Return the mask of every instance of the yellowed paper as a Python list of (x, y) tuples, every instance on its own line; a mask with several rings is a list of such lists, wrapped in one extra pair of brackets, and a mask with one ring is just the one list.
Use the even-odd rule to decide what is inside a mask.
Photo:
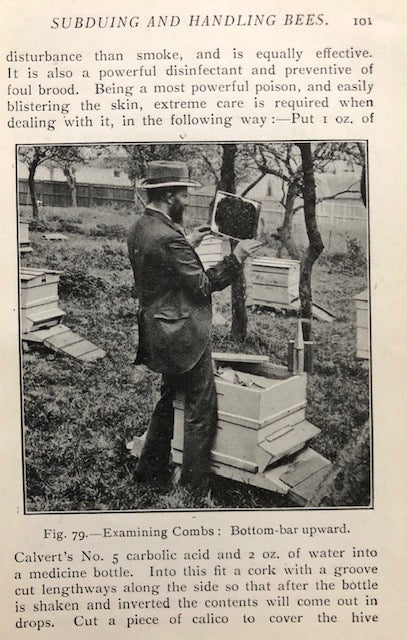
[[(406, 227), (403, 181), (405, 64), (404, 55), (406, 13), (402, 3), (333, 2), (320, 6), (297, 0), (289, 7), (262, 1), (252, 4), (222, 0), (192, 7), (186, 2), (13, 3), (3, 7), (1, 26), (3, 167), (1, 196), (2, 224), (1, 268), (2, 280), (2, 448), (2, 638), (43, 638), (190, 637), (268, 637), (274, 633), (293, 638), (403, 638), (405, 626), (405, 429), (404, 250)], [(89, 508), (46, 507), (43, 478), (33, 476), (36, 460), (33, 444), (27, 457), (29, 423), (24, 424), (24, 385), (32, 403), (35, 382), (21, 365), (19, 280), (18, 213), (30, 211), (19, 195), (19, 180), (26, 180), (17, 150), (63, 144), (97, 154), (100, 146), (182, 144), (187, 148), (237, 143), (245, 149), (256, 143), (359, 142), (367, 156), (369, 238), (371, 337), (369, 439), (373, 453), (369, 504), (287, 506), (267, 508), (267, 501), (241, 509), (239, 483), (230, 484), (237, 497), (232, 507), (179, 508), (171, 493), (166, 508), (115, 507), (114, 497), (106, 508), (103, 487)], [(41, 389), (49, 395), (48, 410), (55, 412), (55, 433), (44, 430), (38, 446), (43, 464), (44, 441), (56, 439), (62, 406), (54, 402), (52, 359)], [(95, 421), (95, 448), (90, 447), (87, 472), (91, 476), (95, 457), (106, 456)], [(107, 358), (115, 358), (115, 333), (111, 332)], [(39, 234), (32, 249), (35, 266), (42, 241)], [(55, 244), (55, 253), (50, 263), (57, 269), (62, 250)], [(134, 464), (123, 441), (122, 464)], [(53, 484), (48, 492), (50, 504), (56, 505)], [(326, 335), (335, 337), (335, 319)], [(49, 465), (63, 466), (50, 455)], [(89, 388), (95, 383), (89, 366)], [(136, 391), (128, 380), (129, 395)]]

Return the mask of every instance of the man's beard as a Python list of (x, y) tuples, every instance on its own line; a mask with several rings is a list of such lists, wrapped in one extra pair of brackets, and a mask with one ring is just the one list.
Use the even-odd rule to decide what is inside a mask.
[(168, 212), (170, 217), (173, 222), (178, 224), (182, 224), (183, 220), (183, 216), (184, 206), (182, 203), (177, 200), (174, 200), (172, 204), (170, 205), (169, 212)]

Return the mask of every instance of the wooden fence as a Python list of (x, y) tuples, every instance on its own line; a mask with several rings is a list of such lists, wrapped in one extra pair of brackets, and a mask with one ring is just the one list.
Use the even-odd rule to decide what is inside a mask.
[[(109, 207), (133, 207), (135, 200), (134, 188), (129, 187), (83, 183), (79, 183), (76, 188), (77, 198), (77, 206), (84, 207), (104, 206)], [(72, 206), (71, 192), (67, 181), (35, 181), (37, 200), (41, 206), (66, 207)], [(212, 196), (204, 194), (190, 194), (189, 208), (193, 214), (194, 219), (206, 221)], [(31, 203), (28, 183), (28, 179), (19, 179), (19, 205), (30, 205)]]
[[(338, 199), (322, 202), (317, 205), (317, 218), (318, 226), (327, 250), (345, 250), (347, 236), (356, 238), (366, 250), (367, 244), (367, 212), (361, 200), (346, 199)], [(86, 184), (82, 183), (77, 185), (77, 206), (82, 207), (106, 207), (119, 208), (135, 211), (135, 199), (133, 187), (108, 185)], [(72, 202), (69, 186), (66, 181), (36, 181), (36, 190), (39, 204), (43, 206), (60, 207), (70, 207)], [(186, 226), (207, 223), (208, 216), (213, 195), (190, 193), (189, 202), (185, 220)], [(283, 223), (283, 210), (280, 204), (270, 198), (265, 198), (262, 203), (261, 216), (263, 220), (264, 231), (272, 233)], [(294, 238), (301, 243), (306, 243), (306, 232), (302, 210), (296, 214), (293, 224)], [(27, 179), (19, 179), (19, 205), (30, 205), (30, 197)]]
[[(76, 187), (77, 197), (77, 205), (80, 207), (92, 207), (96, 206), (119, 207), (125, 208), (134, 206), (134, 191), (132, 187), (128, 187), (109, 185), (103, 185), (80, 183)], [(35, 181), (37, 199), (42, 206), (63, 207), (68, 207), (72, 205), (71, 192), (67, 181)], [(28, 180), (24, 179), (19, 179), (19, 205), (31, 205), (28, 183)]]

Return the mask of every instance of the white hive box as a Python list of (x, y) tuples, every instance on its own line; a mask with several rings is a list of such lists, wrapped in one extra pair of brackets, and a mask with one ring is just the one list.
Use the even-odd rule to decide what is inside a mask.
[(25, 253), (33, 251), (30, 245), (29, 234), (29, 221), (25, 220), (19, 220), (19, 249), (21, 253)]
[(356, 354), (358, 358), (365, 359), (369, 359), (369, 303), (368, 288), (354, 296), (356, 311)]
[(105, 356), (106, 352), (91, 342), (83, 338), (61, 323), (65, 312), (58, 308), (59, 297), (58, 288), (60, 272), (41, 269), (21, 268), (20, 273), (22, 335), (23, 343), (42, 344), (53, 351), (67, 355), (86, 362), (92, 362)]
[(205, 270), (215, 265), (222, 260), (225, 256), (230, 254), (230, 241), (227, 239), (210, 235), (204, 238), (202, 242), (196, 250), (197, 253), (203, 265)]
[(60, 272), (42, 269), (26, 268), (21, 268), (20, 274), (21, 311), (22, 319), (22, 333), (48, 328), (59, 323), (65, 314), (65, 312), (58, 308), (58, 287)]
[[(215, 378), (218, 401), (218, 426), (212, 449), (213, 461), (253, 474), (264, 472), (269, 466), (303, 448), (309, 440), (319, 434), (320, 430), (305, 420), (306, 396), (306, 375), (291, 375), (286, 368), (268, 363), (227, 363), (238, 373), (239, 379), (247, 381), (251, 378), (256, 383), (266, 380), (267, 388), (241, 386), (218, 377)], [(178, 396), (174, 403), (174, 435), (172, 445), (174, 462), (182, 461), (184, 417), (184, 405), (183, 396)], [(223, 366), (224, 361), (216, 361)]]
[[(285, 367), (265, 362), (263, 357), (238, 354), (227, 354), (213, 353), (214, 366), (228, 367), (236, 372), (240, 380), (250, 377), (259, 382), (258, 376), (269, 379), (270, 385), (265, 388), (242, 387), (215, 377), (219, 407), (217, 429), (211, 451), (211, 470), (216, 474), (232, 480), (289, 496), (298, 504), (305, 505), (322, 483), (331, 465), (330, 461), (307, 445), (310, 439), (319, 434), (320, 430), (305, 420), (306, 396), (306, 375), (292, 376)], [(184, 417), (184, 398), (180, 395), (174, 400), (174, 433), (172, 443), (172, 458), (174, 463), (180, 465), (183, 459)], [(139, 457), (147, 434), (136, 436), (128, 446), (134, 456)]]
[(298, 297), (299, 285), (300, 263), (295, 260), (285, 260), (269, 257), (261, 257), (252, 259), (251, 266), (251, 277), (252, 285), (250, 303), (262, 306), (267, 306), (277, 308), (290, 308), (294, 298)]

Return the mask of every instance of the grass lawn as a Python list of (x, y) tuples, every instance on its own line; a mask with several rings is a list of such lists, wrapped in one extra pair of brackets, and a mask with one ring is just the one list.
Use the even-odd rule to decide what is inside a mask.
[[(60, 305), (66, 313), (63, 323), (107, 351), (107, 357), (89, 364), (39, 348), (23, 353), (25, 471), (26, 475), (26, 506), (28, 511), (131, 510), (143, 509), (198, 508), (200, 504), (178, 489), (138, 485), (133, 480), (135, 461), (125, 444), (145, 431), (152, 409), (152, 389), (159, 384), (159, 376), (150, 372), (136, 385), (132, 376), (137, 340), (135, 302), (132, 296), (132, 276), (127, 256), (126, 231), (132, 222), (132, 216), (111, 210), (46, 208), (43, 212), (44, 228), (29, 233), (33, 252), (22, 259), (22, 265), (63, 270), (59, 287)], [(308, 401), (307, 418), (322, 430), (311, 446), (333, 461), (345, 444), (354, 440), (369, 416), (369, 377), (367, 367), (356, 359), (355, 313), (353, 296), (367, 286), (365, 260), (351, 242), (347, 253), (322, 257), (314, 268), (313, 284), (314, 298), (336, 315), (335, 323), (313, 322), (315, 371), (308, 379)], [(233, 342), (229, 337), (229, 324), (213, 327), (214, 350), (266, 354), (276, 363), (286, 364), (288, 339), (295, 336), (296, 317), (265, 311), (249, 311), (249, 335), (244, 344)], [(293, 506), (288, 498), (215, 477), (212, 498), (213, 508), (268, 508)], [(229, 290), (215, 295), (215, 307), (230, 322)], [(65, 242), (49, 242), (42, 236), (45, 230), (61, 231), (69, 237)], [(29, 209), (20, 213), (26, 218)]]

